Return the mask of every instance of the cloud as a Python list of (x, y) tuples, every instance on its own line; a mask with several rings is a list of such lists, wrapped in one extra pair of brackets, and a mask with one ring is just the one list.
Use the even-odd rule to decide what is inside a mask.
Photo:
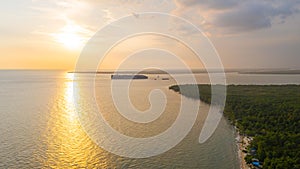
[(239, 8), (236, 8), (229, 11), (223, 12), (219, 14), (216, 14), (214, 19), (212, 21), (213, 25), (220, 27), (227, 28), (231, 32), (249, 31), (264, 28), (270, 27), (272, 23), (272, 19), (275, 15), (276, 16), (275, 12), (273, 8), (267, 4), (263, 3), (256, 3), (250, 2), (252, 3), (245, 3), (240, 5)]
[(142, 0), (97, 0), (99, 1), (92, 0), (88, 0), (84, 1), (80, 0), (32, 0), (32, 4), (31, 9), (36, 12), (37, 15), (45, 20), (44, 25), (48, 24), (51, 22), (57, 22), (59, 21), (64, 23), (65, 19), (71, 20), (85, 27), (89, 27), (89, 29), (96, 30), (108, 23), (124, 16), (134, 13), (153, 11), (157, 12), (170, 11), (176, 6), (169, 4), (173, 1), (159, 0), (148, 1)]
[[(31, 8), (35, 13), (36, 17), (40, 18), (37, 26), (32, 32), (32, 34), (37, 35), (48, 37), (52, 37), (55, 35), (61, 34), (62, 30), (66, 28), (73, 27), (72, 29), (74, 30), (76, 29), (76, 33), (85, 39), (91, 37), (97, 30), (101, 26), (100, 24), (104, 23), (104, 24), (113, 19), (112, 13), (104, 7), (100, 6), (100, 4), (96, 5), (89, 2), (81, 1), (77, 0), (73, 1), (67, 0), (59, 0), (47, 1), (35, 0), (32, 4)], [(66, 29), (70, 31), (71, 29)]]
[(230, 33), (228, 34), (237, 33), (251, 31), (270, 27), (274, 24), (284, 23), (288, 17), (293, 15), (299, 12), (300, 1), (294, 0), (288, 0), (284, 1), (278, 0), (264, 0), (266, 1), (258, 0), (245, 1), (229, 0), (206, 0), (202, 1), (194, 0), (175, 0), (177, 7), (177, 14), (184, 17), (188, 19), (194, 18), (194, 16), (201, 15), (203, 19), (199, 20), (193, 20), (197, 25), (197, 22), (200, 26), (209, 31), (216, 31), (220, 33)]
[(200, 0), (202, 1), (196, 0), (175, 0), (175, 3), (183, 6), (186, 7), (196, 6), (200, 6), (208, 8), (217, 9), (221, 9), (230, 8), (236, 5), (240, 1), (236, 0)]
[[(78, 0), (73, 1), (69, 0), (43, 0), (34, 0), (32, 8), (41, 16), (45, 16), (43, 27), (47, 29), (51, 32), (56, 32), (65, 25), (65, 18), (66, 18), (83, 27), (92, 31), (96, 31), (104, 25), (129, 14), (135, 14), (141, 12), (164, 12), (173, 14), (185, 18), (201, 28), (207, 34), (217, 35), (232, 34), (237, 34), (243, 32), (248, 32), (271, 27), (275, 24), (284, 24), (288, 18), (299, 12), (299, 7), (300, 1), (296, 0), (247, 0), (243, 1), (237, 0), (176, 0), (172, 1), (160, 0), (147, 1), (143, 0), (101, 0), (97, 1), (91, 0), (82, 1)], [(179, 25), (178, 27), (182, 27), (182, 32), (189, 32), (184, 27)], [(41, 30), (38, 28), (34, 31), (46, 32), (46, 30)], [(51, 25), (56, 25), (55, 27)]]

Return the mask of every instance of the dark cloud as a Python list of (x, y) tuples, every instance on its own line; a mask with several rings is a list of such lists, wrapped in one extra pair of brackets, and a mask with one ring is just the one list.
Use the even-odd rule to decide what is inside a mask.
[(202, 1), (196, 0), (176, 0), (176, 4), (177, 4), (179, 8), (190, 8), (194, 9), (195, 14), (200, 14), (206, 15), (205, 11), (206, 12), (210, 12), (206, 18), (206, 23), (223, 32), (231, 33), (236, 32), (242, 32), (254, 30), (271, 27), (275, 23), (284, 23), (287, 17), (299, 12), (300, 1), (296, 0), (284, 0), (286, 1), (278, 0), (251, 0), (246, 1), (228, 0), (206, 0)]
[(229, 32), (242, 31), (246, 31), (253, 30), (270, 27), (272, 23), (272, 19), (275, 14), (275, 13), (274, 9), (270, 6), (264, 3), (256, 3), (250, 2), (252, 3), (245, 3), (239, 6), (238, 8), (218, 14), (216, 14), (215, 18), (212, 22), (215, 26), (220, 27), (226, 28), (231, 31)]
[(197, 6), (201, 6), (209, 8), (218, 9), (230, 8), (236, 5), (240, 1), (236, 0), (174, 0), (178, 3), (176, 4), (179, 4), (186, 7)]

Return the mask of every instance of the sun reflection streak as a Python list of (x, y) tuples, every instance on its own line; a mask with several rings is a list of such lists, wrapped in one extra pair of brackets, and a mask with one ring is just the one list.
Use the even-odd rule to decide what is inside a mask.
[(67, 81), (74, 81), (75, 77), (75, 74), (73, 73), (67, 73), (65, 79), (66, 77)]
[(77, 86), (72, 84), (74, 84), (74, 73), (67, 73), (66, 76), (67, 80), (66, 84), (65, 93), (64, 95), (66, 104), (65, 103), (66, 112), (68, 116), (68, 118), (70, 122), (74, 122), (78, 117), (75, 109), (74, 100), (74, 87), (78, 87)]
[(51, 110), (51, 114), (47, 125), (47, 129), (44, 134), (45, 138), (46, 146), (46, 158), (42, 161), (45, 168), (106, 168), (108, 162), (106, 158), (108, 154), (106, 153), (95, 144), (91, 140), (81, 127), (75, 107), (76, 106), (73, 97), (75, 94), (79, 94), (80, 90), (72, 90), (76, 87), (79, 88), (76, 84), (76, 79), (74, 82), (74, 74), (70, 73), (66, 73), (63, 85), (58, 91), (56, 101)]

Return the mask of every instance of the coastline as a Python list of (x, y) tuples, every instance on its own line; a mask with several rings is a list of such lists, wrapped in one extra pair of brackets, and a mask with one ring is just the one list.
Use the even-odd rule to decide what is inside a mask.
[(243, 150), (246, 150), (250, 143), (250, 142), (253, 138), (241, 135), (239, 131), (236, 127), (235, 125), (234, 127), (236, 131), (237, 136), (236, 139), (236, 145), (238, 149), (238, 155), (240, 166), (241, 169), (251, 169), (249, 165), (246, 163), (245, 158), (247, 154), (248, 153), (243, 152)]
[[(297, 128), (292, 127), (289, 125), (280, 125), (283, 124), (296, 124), (298, 123), (297, 119), (299, 110), (299, 105), (297, 104), (300, 100), (300, 84), (278, 84), (260, 83), (258, 84), (235, 84), (227, 85), (227, 90), (226, 101), (224, 111), (224, 115), (236, 129), (235, 134), (236, 140), (232, 140), (235, 147), (236, 160), (240, 162), (240, 168), (262, 168), (266, 166), (276, 168), (294, 168), (299, 165), (299, 158), (296, 153), (297, 152)], [(211, 84), (184, 84), (170, 86), (169, 89), (173, 90), (187, 97), (198, 99), (209, 104), (212, 98), (212, 93)], [(196, 98), (194, 92), (189, 91), (189, 86), (194, 87), (198, 87), (198, 91), (202, 94)], [(290, 143), (288, 144), (281, 144), (287, 141)], [(245, 165), (245, 161), (250, 164)], [(253, 142), (253, 138), (255, 138), (255, 142)]]

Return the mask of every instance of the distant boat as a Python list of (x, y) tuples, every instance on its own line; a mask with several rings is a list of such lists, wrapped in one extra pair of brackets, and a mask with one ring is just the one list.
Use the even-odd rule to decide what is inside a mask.
[(111, 75), (111, 79), (148, 79), (148, 77), (144, 75)]

